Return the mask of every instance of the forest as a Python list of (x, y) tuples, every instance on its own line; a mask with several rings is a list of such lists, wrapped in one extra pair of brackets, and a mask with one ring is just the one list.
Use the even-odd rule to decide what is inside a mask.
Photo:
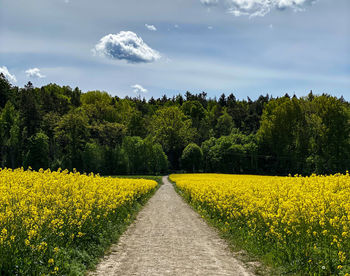
[(303, 97), (286, 95), (282, 97), (273, 98), (267, 94), (255, 100), (238, 100), (232, 93), (228, 95), (223, 94), (218, 98), (208, 98), (206, 93), (193, 94), (189, 92), (169, 98), (165, 95), (157, 99), (152, 98), (130, 97), (120, 98), (101, 91), (91, 91), (84, 93), (78, 88), (50, 84), (40, 87), (35, 87), (30, 82), (22, 88), (11, 85), (4, 75), (0, 74), (0, 167), (5, 168), (30, 167), (35, 170), (42, 168), (56, 170), (60, 168), (88, 173), (93, 172), (105, 175), (142, 174), (159, 174), (178, 171), (276, 175), (300, 174), (306, 175), (344, 172), (350, 168), (350, 103), (342, 97), (338, 98), (327, 94), (315, 95), (311, 91)]

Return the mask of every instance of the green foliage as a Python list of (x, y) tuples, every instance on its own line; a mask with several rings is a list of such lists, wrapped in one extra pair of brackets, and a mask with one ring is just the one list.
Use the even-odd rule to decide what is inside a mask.
[(81, 96), (82, 108), (89, 117), (90, 123), (95, 121), (100, 122), (105, 121), (113, 123), (114, 122), (118, 122), (118, 117), (117, 110), (114, 108), (111, 96), (105, 92), (95, 91), (90, 92), (86, 93)]
[(167, 156), (163, 150), (162, 146), (161, 145), (157, 143), (153, 143), (149, 138), (146, 142), (149, 146), (150, 151), (148, 169), (148, 173), (153, 174), (160, 174), (165, 173), (168, 171), (168, 167), (169, 165)]
[(0, 114), (0, 161), (1, 167), (8, 166), (13, 168), (17, 166), (18, 162), (19, 148), (20, 133), (19, 118), (19, 114), (18, 112), (9, 100)]
[(234, 124), (231, 116), (225, 111), (218, 119), (217, 122), (215, 129), (215, 130), (217, 134), (216, 136), (218, 137), (222, 136), (226, 136), (230, 134), (232, 129), (234, 126)]
[(127, 125), (128, 135), (131, 136), (138, 136), (144, 138), (147, 136), (147, 124), (149, 120), (148, 118), (144, 118), (141, 111), (136, 110), (132, 112), (131, 117), (130, 117)]
[(182, 168), (188, 172), (198, 172), (202, 167), (203, 157), (203, 153), (201, 149), (197, 144), (194, 143), (190, 143), (184, 150), (181, 157), (181, 162)]
[(11, 97), (11, 85), (9, 81), (6, 78), (3, 73), (0, 73), (0, 110), (4, 107), (7, 102)]
[(349, 169), (350, 146), (349, 141), (350, 136), (349, 107), (347, 111), (345, 104), (336, 98), (327, 96), (322, 96), (318, 97), (315, 97), (311, 103), (311, 111), (306, 114), (313, 118), (308, 119), (310, 132), (309, 151), (309, 160), (314, 162), (308, 162), (311, 166), (310, 171), (314, 171), (317, 173), (327, 172), (332, 173)]
[(258, 138), (260, 146), (260, 152), (264, 154), (271, 154), (270, 158), (263, 168), (267, 167), (277, 173), (303, 173), (307, 174), (314, 173), (328, 173), (345, 172), (349, 167), (350, 146), (349, 142), (350, 130), (348, 108), (344, 103), (333, 97), (325, 95), (315, 97), (315, 95), (306, 99), (301, 99), (285, 97), (271, 101), (267, 104), (262, 117), (261, 126), (258, 132)]
[(134, 114), (136, 109), (132, 105), (132, 104), (129, 100), (125, 99), (123, 100), (118, 100), (115, 104), (115, 109), (117, 113), (117, 122), (118, 122), (124, 125), (129, 125), (130, 121)]
[(48, 84), (50, 85), (43, 86), (40, 90), (40, 96), (41, 108), (45, 113), (50, 112), (54, 112), (58, 114), (62, 115), (68, 112), (69, 110), (69, 105), (71, 100), (70, 95), (71, 97), (73, 93), (70, 87), (61, 87), (55, 84)]
[(204, 165), (205, 171), (212, 172), (235, 173), (257, 173), (257, 147), (255, 135), (250, 135), (248, 136), (243, 134), (239, 132), (232, 132), (232, 134), (228, 136), (223, 136), (219, 138), (212, 138), (206, 141), (202, 144), (202, 148), (204, 157)]
[(167, 154), (174, 168), (178, 168), (178, 162), (182, 151), (186, 146), (190, 142), (194, 139), (195, 133), (195, 129), (191, 127), (192, 123), (191, 122), (178, 107), (164, 107), (166, 108), (159, 109), (156, 113), (152, 118), (150, 126), (150, 132), (156, 141), (160, 143)]
[(205, 118), (206, 114), (206, 112), (202, 105), (199, 101), (187, 101), (185, 102), (184, 102), (181, 108), (183, 112), (186, 116), (190, 117), (192, 121), (194, 127), (199, 127), (201, 121)]
[(100, 145), (104, 145), (113, 148), (121, 144), (126, 133), (126, 129), (124, 125), (117, 123), (104, 122), (102, 123), (95, 123), (91, 125), (90, 124), (90, 129), (91, 137), (95, 139), (99, 142)]
[(103, 169), (102, 165), (103, 165), (104, 150), (103, 147), (98, 144), (94, 143), (87, 143), (83, 152), (82, 153), (82, 158), (84, 171), (89, 173), (92, 172), (97, 173), (102, 171)]
[(143, 139), (139, 137), (126, 137), (123, 143), (122, 148), (127, 158), (126, 160), (127, 164), (127, 173), (132, 174), (159, 174), (166, 171), (168, 167), (167, 158), (165, 154), (162, 149), (161, 145), (157, 143), (153, 143), (150, 139)]
[[(107, 174), (142, 173), (150, 174), (165, 172), (168, 167), (172, 170), (178, 170), (185, 167), (181, 158), (184, 150), (190, 143), (196, 143), (203, 152), (203, 171), (210, 172), (276, 174), (282, 175), (298, 173), (306, 174), (343, 172), (350, 169), (350, 104), (342, 98), (338, 99), (327, 95), (316, 96), (311, 93), (305, 98), (290, 97), (270, 98), (269, 95), (261, 96), (256, 100), (237, 100), (233, 94), (220, 96), (218, 100), (208, 98), (206, 93), (193, 94), (189, 92), (169, 98), (165, 95), (157, 99), (126, 98), (113, 97), (106, 92), (94, 91), (83, 93), (77, 88), (50, 84), (36, 89), (30, 82), (23, 88), (13, 87), (2, 74), (0, 80), (0, 167), (14, 167), (27, 165), (36, 135), (40, 132), (48, 137), (48, 160), (43, 160), (51, 168), (77, 169), (88, 172), (92, 171)], [(137, 155), (142, 155), (149, 159), (141, 158)]]
[(24, 130), (22, 135), (24, 140), (33, 135), (39, 130), (41, 118), (38, 101), (39, 101), (38, 92), (33, 86), (30, 82), (22, 89), (20, 89), (19, 102), (19, 108), (21, 123), (21, 128)]
[(39, 170), (40, 168), (47, 169), (49, 166), (49, 139), (48, 137), (45, 133), (41, 132), (36, 133), (36, 134), (29, 138), (28, 145), (28, 151), (25, 157), (24, 162), (25, 167), (31, 166), (34, 170)]
[(299, 100), (295, 98), (284, 97), (279, 99), (273, 100), (266, 106), (262, 117), (261, 126), (258, 132), (258, 137), (262, 150), (266, 150), (262, 153), (272, 153), (273, 157), (275, 157), (271, 163), (272, 163), (277, 172), (289, 171), (290, 173), (295, 172), (302, 172), (306, 169), (302, 167), (293, 169), (297, 160), (304, 158), (307, 148), (307, 137), (308, 133), (305, 132), (306, 128), (306, 119), (304, 109), (305, 104), (303, 100)]
[(82, 169), (82, 157), (81, 155), (85, 147), (86, 142), (89, 137), (88, 123), (88, 119), (86, 115), (81, 111), (77, 110), (68, 113), (62, 117), (55, 129), (55, 138), (59, 145), (62, 151), (63, 157), (64, 166), (72, 170), (73, 168)]

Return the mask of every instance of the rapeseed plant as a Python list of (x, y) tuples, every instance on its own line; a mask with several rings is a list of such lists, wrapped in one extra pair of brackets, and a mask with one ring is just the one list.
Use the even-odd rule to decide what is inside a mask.
[[(103, 229), (120, 220), (125, 218), (128, 211), (125, 207), (145, 196), (155, 189), (157, 184), (154, 180), (106, 178), (91, 174), (85, 175), (77, 172), (41, 170), (38, 172), (20, 169), (13, 170), (9, 169), (0, 169), (0, 274), (21, 274), (26, 275), (31, 274), (35, 275), (44, 274), (60, 274), (66, 264), (62, 260), (69, 257), (63, 255), (71, 248), (79, 248), (83, 245), (98, 240)], [(61, 252), (62, 248), (66, 249)]]
[(297, 175), (293, 177), (279, 177), (244, 175), (198, 174), (171, 175), (170, 178), (188, 201), (202, 213), (217, 221), (223, 231), (239, 238), (247, 247), (252, 248), (255, 253), (264, 256), (272, 256), (273, 261), (281, 265), (288, 266), (288, 270), (314, 275), (345, 275), (350, 272), (350, 175), (346, 173), (327, 176), (318, 176), (302, 177)]

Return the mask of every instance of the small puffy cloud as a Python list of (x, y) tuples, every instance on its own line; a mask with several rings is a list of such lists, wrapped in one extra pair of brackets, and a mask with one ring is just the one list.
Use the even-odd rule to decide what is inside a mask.
[(25, 72), (28, 78), (45, 78), (46, 76), (41, 74), (40, 69), (38, 68), (32, 68), (25, 71)]
[(175, 23), (174, 28), (178, 29), (180, 27), (178, 26), (180, 25), (176, 24)]
[(136, 94), (139, 94), (146, 93), (149, 91), (140, 85), (138, 84), (136, 84), (130, 87), (133, 88), (133, 92)]
[(210, 30), (213, 30), (213, 26), (208, 26), (209, 31)]
[(289, 8), (295, 11), (299, 11), (304, 10), (305, 7), (314, 3), (319, 0), (200, 0), (203, 5), (219, 5), (224, 6), (227, 11), (235, 16), (240, 16), (247, 15), (251, 17), (260, 16), (264, 16), (268, 13), (273, 9), (283, 10)]
[(295, 10), (303, 10), (306, 5), (309, 5), (314, 3), (319, 0), (277, 0), (275, 6), (279, 9), (292, 8)]
[(159, 53), (148, 46), (142, 39), (134, 33), (130, 31), (122, 31), (117, 34), (110, 34), (105, 36), (101, 38), (99, 43), (94, 46), (93, 52), (98, 55), (117, 60), (125, 60), (129, 63), (148, 63), (153, 62), (157, 60), (161, 57)]
[(145, 24), (145, 26), (148, 30), (153, 31), (157, 31), (157, 28), (153, 25), (151, 25)]
[(6, 66), (2, 66), (4, 67), (0, 67), (0, 73), (1, 73), (11, 82), (17, 82), (17, 80), (15, 76), (15, 75), (9, 73), (9, 72)]
[(263, 16), (269, 12), (274, 4), (274, 2), (279, 1), (277, 0), (228, 0), (227, 2), (228, 8), (228, 12), (231, 13), (236, 16), (249, 15), (253, 17), (254, 16)]
[(210, 6), (214, 6), (218, 4), (218, 0), (200, 0), (200, 1), (203, 5)]

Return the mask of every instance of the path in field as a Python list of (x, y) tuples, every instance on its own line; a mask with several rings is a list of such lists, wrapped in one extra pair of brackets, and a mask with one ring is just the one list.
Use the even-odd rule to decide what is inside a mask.
[(220, 239), (215, 230), (208, 226), (205, 221), (182, 200), (166, 177), (163, 177), (163, 184), (160, 188), (139, 213), (135, 221), (122, 236), (117, 245), (112, 246), (110, 254), (105, 256), (94, 272), (89, 275), (186, 275), (233, 275), (251, 275), (233, 255), (224, 241)]

